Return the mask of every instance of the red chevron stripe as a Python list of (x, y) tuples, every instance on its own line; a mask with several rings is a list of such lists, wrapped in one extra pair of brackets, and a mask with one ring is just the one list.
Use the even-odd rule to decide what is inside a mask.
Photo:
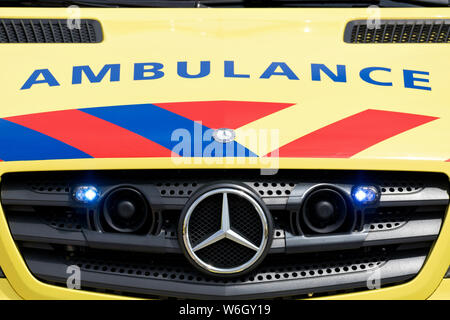
[(164, 103), (157, 103), (155, 105), (194, 121), (202, 121), (202, 124), (212, 129), (224, 128), (235, 129), (293, 105), (288, 103), (247, 102), (237, 101), (203, 101), (201, 102), (186, 102)]
[(78, 110), (66, 110), (64, 111), (48, 112), (35, 114), (11, 117), (5, 119), (18, 124), (47, 135), (74, 147), (96, 158), (139, 157), (171, 157), (171, 151), (156, 143), (121, 127)]
[(369, 109), (331, 124), (297, 139), (283, 146), (278, 150), (266, 156), (293, 157), (338, 158), (348, 158), (382, 141), (406, 131), (439, 118), (434, 117), (404, 113)]

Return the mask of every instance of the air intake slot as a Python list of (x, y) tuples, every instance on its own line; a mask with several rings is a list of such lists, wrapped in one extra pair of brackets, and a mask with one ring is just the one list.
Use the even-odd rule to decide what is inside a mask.
[(345, 43), (450, 43), (450, 19), (432, 19), (422, 20), (412, 19), (410, 20), (379, 20), (379, 23), (372, 20), (357, 20), (349, 22), (345, 28), (344, 39)]
[(84, 19), (79, 20), (79, 29), (77, 23), (69, 27), (68, 20), (64, 19), (0, 19), (0, 43), (100, 43), (103, 39), (103, 35), (100, 23), (96, 20)]

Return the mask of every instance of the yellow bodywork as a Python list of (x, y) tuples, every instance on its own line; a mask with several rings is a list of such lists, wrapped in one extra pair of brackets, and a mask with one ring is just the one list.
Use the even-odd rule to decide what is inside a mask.
[[(32, 113), (102, 106), (165, 102), (222, 100), (284, 102), (296, 105), (251, 123), (237, 130), (237, 142), (247, 145), (242, 132), (247, 129), (262, 130), (279, 129), (279, 141), (264, 148), (269, 152), (308, 133), (366, 109), (376, 109), (425, 115), (440, 118), (374, 145), (348, 159), (277, 158), (279, 168), (306, 169), (395, 170), (439, 172), (450, 174), (450, 112), (450, 44), (350, 44), (343, 41), (344, 28), (349, 21), (370, 18), (367, 9), (269, 9), (81, 9), (81, 18), (100, 20), (104, 33), (104, 42), (92, 44), (0, 44), (1, 118)], [(124, 159), (97, 159), (0, 162), (0, 176), (8, 172), (89, 169), (231, 168), (263, 168), (274, 165), (262, 158), (225, 161), (192, 159), (179, 163), (170, 158), (130, 158)], [(7, 279), (0, 279), (0, 298), (49, 299), (107, 299), (124, 297), (66, 289), (42, 283), (31, 275), (11, 236), (4, 214), (0, 211), (0, 265)], [(450, 264), (450, 221), (445, 219), (440, 235), (418, 276), (407, 283), (391, 287), (330, 297), (342, 299), (450, 299), (450, 284), (443, 277)], [(121, 63), (121, 77), (119, 82), (110, 82), (107, 77), (98, 83), (71, 84), (73, 65), (89, 65), (96, 73), (107, 63)], [(409, 8), (405, 9), (381, 9), (381, 19), (450, 18), (450, 8)], [(68, 18), (67, 9), (0, 8), (0, 18)], [(337, 83), (324, 76), (321, 82), (311, 81), (310, 63), (323, 63), (332, 69), (341, 64), (347, 66), (347, 83)], [(158, 62), (164, 64), (165, 77), (156, 80), (133, 81), (133, 64), (137, 62)], [(428, 71), (432, 91), (404, 88), (402, 69)], [(60, 84), (57, 88), (38, 83), (27, 90), (19, 90), (35, 69), (50, 69)], [(296, 82), (280, 76), (263, 79), (259, 78), (270, 62), (286, 62), (299, 78)], [(187, 61), (192, 74), (198, 72), (200, 62), (211, 61), (211, 75), (200, 79), (183, 79), (176, 74), (177, 61)], [(391, 68), (391, 73), (373, 73), (376, 80), (394, 82), (392, 87), (375, 86), (360, 80), (359, 70), (372, 66)], [(237, 72), (250, 74), (250, 78), (224, 78), (223, 62), (227, 60), (234, 60)]]

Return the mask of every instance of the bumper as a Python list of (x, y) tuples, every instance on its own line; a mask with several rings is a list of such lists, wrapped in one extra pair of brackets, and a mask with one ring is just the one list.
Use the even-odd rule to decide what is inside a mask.
[(450, 299), (450, 279), (443, 279), (441, 283), (440, 283), (438, 287), (435, 291), (428, 299), (433, 300), (446, 300)]

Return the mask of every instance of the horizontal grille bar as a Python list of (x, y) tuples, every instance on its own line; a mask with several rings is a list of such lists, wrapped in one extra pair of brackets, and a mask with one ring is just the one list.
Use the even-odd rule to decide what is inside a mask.
[(321, 263), (290, 263), (286, 261), (285, 266), (277, 266), (263, 265), (247, 277), (239, 279), (209, 279), (192, 269), (185, 270), (183, 263), (152, 267), (148, 264), (140, 265), (136, 263), (132, 266), (126, 263), (117, 263), (107, 260), (103, 262), (99, 259), (82, 258), (78, 260), (32, 250), (24, 250), (24, 256), (27, 264), (38, 278), (51, 282), (66, 284), (68, 265), (78, 265), (82, 270), (81, 287), (87, 287), (98, 288), (150, 295), (169, 296), (182, 298), (219, 299), (243, 299), (285, 297), (310, 293), (315, 293), (352, 288), (366, 288), (369, 280), (378, 274), (382, 275), (380, 285), (404, 281), (413, 277), (420, 269), (426, 257), (426, 251), (416, 250), (403, 252), (387, 257), (377, 254), (372, 256), (368, 255), (361, 259), (356, 258), (347, 260), (343, 258), (337, 261), (325, 260)]
[[(28, 215), (16, 214), (8, 219), (9, 225), (15, 241), (25, 241), (39, 243), (47, 243), (63, 245), (74, 245), (92, 248), (100, 248), (119, 251), (124, 250), (140, 252), (165, 253), (182, 252), (176, 239), (167, 238), (164, 231), (157, 235), (134, 235), (114, 233), (103, 234), (92, 230), (75, 230), (64, 233), (53, 227), (43, 223), (38, 219), (30, 219)], [(273, 241), (272, 246), (272, 252), (278, 252), (293, 253), (317, 251), (327, 251), (345, 248), (349, 249), (379, 245), (385, 245), (437, 240), (441, 224), (441, 211), (438, 207), (435, 213), (417, 214), (401, 228), (376, 232), (362, 232), (351, 235), (334, 235), (318, 237), (307, 237), (299, 235), (293, 235), (287, 232), (285, 242)]]

